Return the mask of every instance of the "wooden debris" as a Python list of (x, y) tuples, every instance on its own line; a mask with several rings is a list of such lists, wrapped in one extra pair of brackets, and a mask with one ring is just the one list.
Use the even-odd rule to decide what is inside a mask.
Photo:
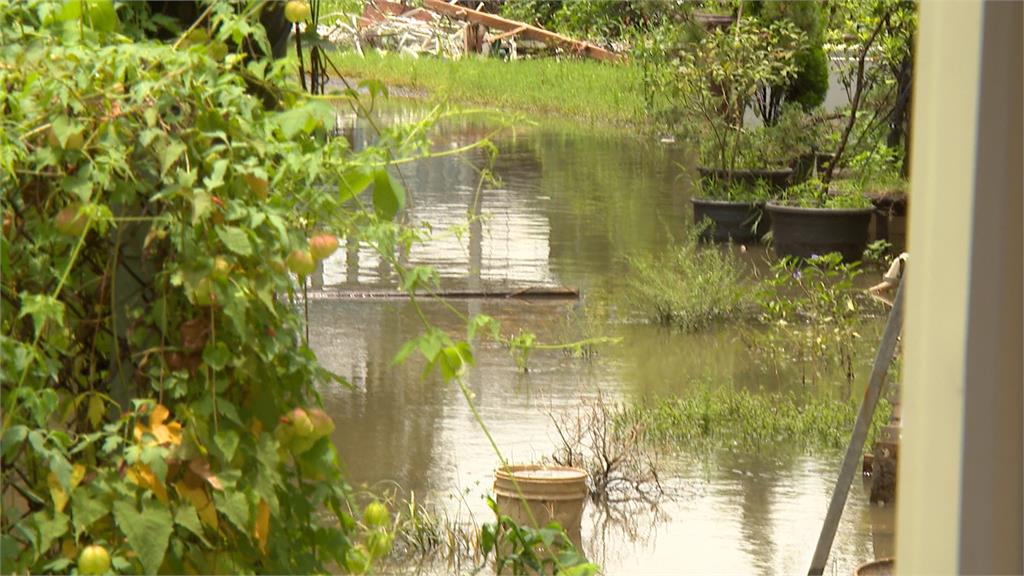
[[(535, 287), (480, 289), (454, 289), (442, 290), (433, 294), (422, 292), (416, 292), (416, 298), (425, 298), (436, 297), (450, 300), (483, 299), (551, 300), (579, 300), (579, 291), (574, 288), (553, 286), (549, 287)], [(403, 291), (391, 289), (376, 289), (360, 291), (341, 289), (327, 289), (308, 292), (308, 298), (315, 300), (393, 300), (409, 298), (409, 294)]]
[(423, 0), (423, 7), (443, 15), (459, 19), (476, 24), (482, 24), (490, 28), (506, 32), (518, 31), (512, 35), (520, 35), (526, 38), (542, 41), (551, 45), (562, 47), (572, 53), (601, 60), (616, 61), (620, 59), (620, 55), (585, 41), (580, 41), (528, 24), (509, 19), (496, 15), (456, 5), (440, 0)]

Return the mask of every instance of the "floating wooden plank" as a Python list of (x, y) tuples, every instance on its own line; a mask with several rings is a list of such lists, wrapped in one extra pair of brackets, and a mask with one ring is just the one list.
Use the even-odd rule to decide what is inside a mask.
[[(445, 290), (432, 294), (424, 292), (417, 292), (415, 297), (426, 299), (435, 297), (450, 300), (483, 299), (549, 300), (579, 300), (579, 290), (574, 288), (553, 286), (555, 287), (531, 287), (496, 289), (453, 289)], [(328, 289), (322, 290), (308, 291), (308, 298), (314, 300), (392, 300), (409, 299), (409, 294), (403, 291), (391, 289), (376, 289), (363, 291), (340, 289)]]
[(537, 40), (550, 44), (564, 47), (573, 53), (594, 58), (599, 60), (616, 61), (620, 60), (622, 56), (588, 42), (580, 41), (531, 25), (473, 9), (451, 4), (442, 0), (423, 0), (423, 7), (441, 14), (454, 18), (466, 20), (473, 23), (478, 23), (505, 32), (510, 32), (517, 29), (523, 29), (518, 33), (525, 38)]

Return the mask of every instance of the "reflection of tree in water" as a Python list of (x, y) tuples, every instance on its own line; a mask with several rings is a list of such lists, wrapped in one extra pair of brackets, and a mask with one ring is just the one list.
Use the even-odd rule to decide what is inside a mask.
[(645, 546), (653, 544), (657, 525), (671, 521), (671, 517), (658, 506), (658, 502), (645, 500), (628, 500), (611, 503), (589, 503), (591, 509), (586, 516), (588, 524), (583, 531), (587, 536), (583, 544), (584, 552), (589, 560), (600, 565), (608, 565), (610, 559), (616, 560), (625, 556), (625, 547)]
[(762, 574), (772, 574), (775, 566), (775, 558), (778, 552), (773, 539), (772, 506), (779, 478), (790, 478), (792, 465), (781, 458), (726, 452), (721, 454), (720, 464), (728, 479), (736, 482), (740, 496), (740, 515), (743, 546), (758, 565)]
[(336, 423), (335, 444), (353, 482), (391, 479), (411, 490), (421, 491), (430, 487), (430, 472), (434, 465), (436, 444), (444, 413), (444, 404), (437, 399), (435, 382), (422, 380), (419, 375), (420, 367), (409, 364), (393, 367), (391, 361), (402, 342), (420, 327), (413, 317), (392, 306), (361, 303), (353, 305), (325, 302), (311, 302), (311, 343), (326, 367), (348, 378), (359, 390), (352, 392), (331, 391), (324, 399), (326, 408)]

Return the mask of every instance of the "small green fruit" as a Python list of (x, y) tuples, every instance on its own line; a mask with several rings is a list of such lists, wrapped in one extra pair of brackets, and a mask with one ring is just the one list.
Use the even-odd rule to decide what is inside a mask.
[(218, 257), (214, 259), (213, 269), (211, 275), (214, 279), (220, 282), (226, 282), (229, 276), (231, 269), (230, 263), (222, 257)]
[(80, 236), (85, 230), (88, 221), (88, 217), (80, 213), (81, 205), (77, 203), (72, 203), (60, 211), (57, 215), (55, 221), (55, 225), (58, 232), (64, 235), (75, 237)]
[(79, 557), (77, 565), (79, 574), (86, 575), (98, 575), (106, 573), (110, 568), (111, 562), (109, 554), (104, 547), (96, 545), (90, 545), (83, 549)]
[(290, 0), (286, 5), (284, 9), (285, 16), (288, 21), (294, 23), (302, 22), (306, 20), (310, 17), (311, 11), (309, 4), (307, 2), (300, 0)]
[(369, 559), (365, 550), (360, 547), (352, 547), (346, 552), (345, 559), (345, 566), (350, 573), (355, 574), (362, 574), (366, 573), (370, 565)]
[(385, 526), (390, 523), (390, 515), (386, 506), (378, 501), (373, 501), (366, 506), (363, 513), (363, 520), (366, 525), (370, 527), (377, 528)]
[(325, 259), (334, 253), (338, 248), (339, 243), (336, 236), (328, 234), (318, 234), (310, 239), (309, 246), (313, 258), (319, 261)]
[(199, 306), (210, 306), (216, 304), (216, 296), (209, 278), (204, 277), (197, 282), (193, 290), (194, 303)]
[(294, 250), (288, 257), (286, 262), (289, 269), (294, 273), (300, 276), (305, 276), (313, 272), (316, 268), (316, 264), (311, 253), (307, 250)]
[(310, 409), (307, 413), (310, 420), (313, 426), (313, 437), (318, 439), (328, 435), (334, 430), (335, 426), (331, 418), (320, 409)]
[(367, 539), (366, 545), (371, 559), (377, 559), (385, 556), (390, 552), (392, 545), (392, 537), (383, 531), (374, 531)]
[(294, 430), (295, 435), (299, 437), (306, 438), (313, 436), (314, 426), (307, 412), (301, 408), (296, 408), (289, 412), (287, 417)]

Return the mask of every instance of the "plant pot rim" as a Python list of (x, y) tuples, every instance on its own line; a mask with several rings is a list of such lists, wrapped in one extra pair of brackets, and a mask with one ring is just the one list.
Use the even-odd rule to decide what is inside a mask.
[(870, 214), (874, 212), (874, 207), (856, 208), (841, 208), (809, 207), (795, 206), (779, 203), (776, 201), (770, 201), (766, 203), (766, 208), (771, 212), (776, 212), (794, 214), (835, 215), (859, 215)]
[(766, 168), (754, 169), (732, 169), (702, 166), (697, 166), (698, 172), (702, 175), (727, 174), (738, 174), (774, 176), (788, 175), (793, 173), (793, 169), (789, 167)]
[(760, 200), (741, 201), (717, 199), (705, 197), (691, 197), (689, 201), (693, 204), (715, 205), (722, 206), (741, 206), (764, 207), (766, 201)]

